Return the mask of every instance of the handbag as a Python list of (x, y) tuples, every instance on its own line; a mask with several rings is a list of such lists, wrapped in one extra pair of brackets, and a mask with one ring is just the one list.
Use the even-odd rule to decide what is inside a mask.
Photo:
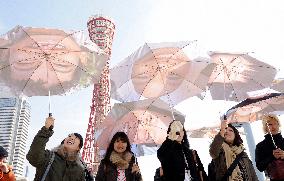
[(268, 174), (270, 177), (270, 179), (280, 180), (282, 179), (283, 181), (284, 177), (284, 160), (278, 159), (277, 160), (273, 160), (268, 166), (267, 170)]

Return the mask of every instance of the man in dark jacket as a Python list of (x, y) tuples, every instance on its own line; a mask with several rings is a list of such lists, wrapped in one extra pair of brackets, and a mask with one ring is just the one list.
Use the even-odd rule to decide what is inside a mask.
[(279, 172), (284, 172), (284, 168), (280, 168), (279, 166), (276, 168), (272, 168), (272, 162), (278, 160), (283, 160), (283, 164), (284, 162), (284, 139), (281, 134), (280, 131), (280, 123), (278, 117), (274, 115), (267, 115), (263, 117), (263, 130), (266, 135), (265, 136), (264, 140), (259, 143), (256, 145), (255, 156), (256, 166), (260, 172), (266, 171), (266, 172), (270, 178), (271, 181), (273, 181), (284, 180), (284, 177), (280, 179), (273, 178), (273, 177), (269, 171), (281, 169)]
[[(58, 147), (51, 151), (45, 149), (46, 145), (53, 133), (54, 119), (53, 117), (47, 117), (44, 125), (34, 138), (29, 151), (26, 157), (30, 164), (36, 167), (36, 172), (34, 180), (37, 181), (41, 181), (43, 176), (45, 181), (81, 181), (85, 180), (85, 176), (84, 167), (80, 160), (79, 154), (81, 149), (83, 145), (83, 139), (81, 135), (77, 133), (69, 134), (67, 138), (64, 139)], [(53, 160), (51, 164), (48, 163)]]

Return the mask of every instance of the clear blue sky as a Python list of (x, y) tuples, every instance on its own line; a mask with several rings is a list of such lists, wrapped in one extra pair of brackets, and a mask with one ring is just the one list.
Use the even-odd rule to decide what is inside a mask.
[[(116, 25), (116, 31), (114, 39), (111, 67), (135, 50), (145, 42), (154, 42), (188, 40), (199, 39), (208, 50), (254, 51), (265, 61), (274, 65), (279, 69), (284, 67), (284, 57), (283, 53), (284, 41), (284, 29), (283, 25), (284, 13), (284, 7), (281, 0), (270, 1), (262, 0), (241, 0), (237, 1), (225, 0), (202, 0), (198, 1), (188, 0), (75, 0), (47, 0), (43, 1), (37, 0), (0, 0), (0, 34), (3, 34), (17, 25), (39, 27), (48, 27), (66, 29), (86, 29), (86, 23), (89, 16), (100, 13), (104, 14), (113, 18)], [(56, 119), (55, 128), (55, 133), (48, 145), (49, 148), (57, 145), (69, 133), (74, 131), (79, 132), (84, 136), (87, 126), (90, 109), (92, 86), (86, 89), (65, 97), (61, 96), (52, 96), (52, 111)], [(32, 114), (28, 146), (33, 137), (43, 124), (48, 112), (48, 99), (45, 97), (34, 97), (29, 99), (32, 106)], [(185, 114), (190, 121), (194, 121), (195, 117), (203, 113), (198, 112), (207, 105), (201, 103), (200, 106), (190, 106), (190, 102), (186, 101), (177, 107)], [(215, 114), (208, 114), (209, 119), (217, 119)], [(29, 178), (33, 178), (34, 170), (30, 168), (30, 173)], [(281, 71), (279, 76), (283, 77), (283, 71)], [(192, 110), (188, 110), (189, 106)]]

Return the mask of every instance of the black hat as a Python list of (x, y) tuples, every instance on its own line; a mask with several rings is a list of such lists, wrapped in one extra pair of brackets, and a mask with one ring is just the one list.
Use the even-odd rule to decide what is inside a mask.
[(79, 148), (82, 148), (83, 146), (83, 137), (78, 133), (74, 133), (74, 135), (78, 138), (79, 138), (80, 141)]
[(0, 158), (8, 157), (8, 153), (1, 145), (0, 148)]
[[(80, 148), (84, 147), (83, 146), (83, 137), (78, 133), (72, 133), (80, 140), (79, 147)], [(62, 140), (61, 145), (64, 144), (64, 140)]]

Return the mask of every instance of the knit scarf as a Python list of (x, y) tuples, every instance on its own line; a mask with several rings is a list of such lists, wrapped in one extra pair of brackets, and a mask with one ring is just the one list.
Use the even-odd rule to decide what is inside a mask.
[(117, 152), (113, 151), (110, 156), (110, 161), (118, 167), (116, 168), (123, 169), (127, 169), (129, 166), (129, 162), (130, 162), (133, 155), (132, 153), (128, 152), (126, 152), (122, 154), (118, 154)]
[[(223, 149), (225, 153), (226, 163), (227, 168), (231, 167), (230, 166), (233, 162), (238, 154), (240, 154), (244, 149), (243, 145), (239, 146), (230, 146), (226, 143), (224, 142), (222, 145)], [(237, 165), (233, 171), (230, 177), (229, 178), (230, 181), (243, 181), (243, 180), (239, 166)]]

